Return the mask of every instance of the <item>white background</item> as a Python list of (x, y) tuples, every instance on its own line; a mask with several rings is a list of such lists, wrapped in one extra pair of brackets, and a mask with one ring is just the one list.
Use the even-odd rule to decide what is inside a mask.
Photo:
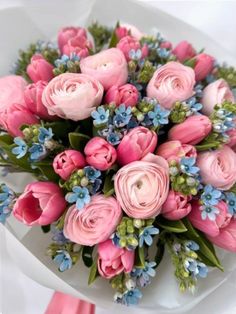
[[(235, 14), (236, 14), (236, 1), (169, 1), (139, 0), (147, 2), (151, 5), (159, 8), (177, 17), (182, 19), (205, 32), (226, 48), (232, 55), (236, 56), (236, 42), (235, 38), (236, 24)], [(20, 272), (9, 258), (4, 246), (4, 234), (0, 234), (0, 247), (1, 251), (0, 270), (0, 314), (43, 314), (50, 299), (53, 292), (45, 287), (42, 287), (28, 278)], [(14, 6), (20, 3), (20, 0), (0, 0), (0, 9), (4, 9), (5, 7)], [(232, 314), (236, 313), (236, 306), (229, 308), (226, 306), (221, 310), (220, 314)], [(206, 303), (205, 307), (197, 310), (192, 310), (191, 314), (208, 313)], [(96, 314), (111, 314), (98, 308)], [(209, 310), (215, 300), (209, 299)], [(226, 292), (225, 297), (225, 304), (227, 305), (228, 301)], [(27, 0), (30, 2), (36, 1), (34, 0)]]

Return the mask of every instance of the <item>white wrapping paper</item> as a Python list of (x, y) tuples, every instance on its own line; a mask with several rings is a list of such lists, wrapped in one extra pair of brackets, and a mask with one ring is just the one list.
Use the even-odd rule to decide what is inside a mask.
[[(0, 47), (1, 54), (0, 63), (0, 75), (8, 74), (11, 63), (16, 59), (18, 48), (25, 48), (32, 41), (39, 39), (55, 39), (59, 27), (67, 25), (86, 25), (96, 19), (105, 24), (114, 25), (117, 20), (124, 21), (135, 25), (145, 32), (155, 34), (158, 30), (167, 38), (175, 43), (183, 39), (191, 40), (197, 48), (207, 47), (207, 52), (211, 53), (221, 61), (226, 60), (231, 64), (236, 65), (236, 60), (221, 47), (215, 43), (206, 36), (190, 26), (156, 9), (147, 7), (143, 4), (138, 4), (128, 0), (86, 0), (54, 1), (50, 0), (32, 4), (27, 1), (23, 1), (23, 6), (6, 10), (0, 12), (0, 32), (1, 36)], [(108, 282), (99, 278), (92, 287), (87, 287), (88, 270), (81, 264), (77, 265), (72, 269), (64, 273), (59, 273), (54, 264), (45, 254), (45, 250), (50, 241), (49, 236), (42, 234), (41, 230), (36, 228), (31, 229), (19, 224), (12, 217), (8, 222), (5, 229), (6, 243), (10, 254), (24, 273), (41, 284), (56, 290), (71, 294), (96, 304), (100, 307), (108, 308), (111, 313), (134, 313), (133, 309), (122, 308), (112, 303), (113, 292)], [(218, 270), (212, 270), (206, 280), (199, 281), (199, 290), (194, 296), (187, 294), (178, 293), (178, 287), (173, 275), (173, 270), (167, 254), (158, 270), (157, 275), (150, 286), (143, 290), (144, 296), (139, 307), (135, 309), (135, 313), (183, 313), (188, 311), (198, 304), (217, 295), (223, 289), (228, 289), (227, 293), (228, 297), (235, 289), (236, 259), (235, 255), (219, 251), (225, 270), (224, 274)], [(0, 180), (4, 181), (8, 180), (18, 191), (23, 190), (24, 185), (32, 179), (24, 175), (15, 175)], [(215, 307), (214, 313), (224, 313), (218, 311), (222, 303)], [(220, 302), (215, 300), (216, 304)]]

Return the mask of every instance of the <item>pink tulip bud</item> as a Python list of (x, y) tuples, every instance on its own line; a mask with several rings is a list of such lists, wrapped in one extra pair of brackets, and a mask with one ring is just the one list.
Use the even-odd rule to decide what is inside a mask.
[(121, 50), (125, 56), (125, 57), (128, 62), (131, 58), (130, 57), (130, 52), (131, 50), (138, 51), (136, 50), (141, 50), (141, 58), (145, 58), (148, 54), (148, 49), (147, 45), (145, 45), (142, 47), (139, 41), (134, 38), (130, 36), (125, 36), (127, 37), (123, 37), (119, 42), (118, 41), (117, 48)]
[(84, 28), (78, 27), (65, 27), (60, 30), (58, 34), (58, 45), (61, 52), (62, 52), (64, 45), (66, 45), (70, 39), (77, 37), (83, 37), (87, 38), (86, 30)]
[(119, 26), (121, 27), (116, 28), (115, 33), (117, 37), (119, 40), (123, 38), (124, 37), (128, 36), (129, 34), (129, 32), (127, 28), (125, 27)]
[(191, 145), (186, 144), (182, 144), (180, 141), (176, 140), (177, 141), (168, 141), (160, 145), (157, 150), (157, 155), (158, 155), (166, 159), (168, 162), (174, 160), (178, 162), (179, 162), (182, 157), (192, 157), (196, 158), (197, 157), (197, 153), (195, 147)]
[(177, 220), (181, 219), (189, 214), (191, 210), (191, 204), (187, 202), (189, 202), (191, 198), (187, 196), (173, 190), (170, 190), (166, 200), (162, 207), (162, 211), (161, 213), (166, 219), (173, 220)]
[(35, 83), (38, 81), (42, 80), (43, 81), (49, 81), (54, 77), (53, 72), (53, 66), (48, 62), (47, 62), (41, 54), (36, 54), (31, 58), (31, 62), (27, 67), (27, 73), (32, 81)]
[(90, 49), (92, 48), (92, 44), (86, 37), (78, 36), (68, 40), (68, 42), (63, 46), (62, 50), (63, 54), (65, 54), (69, 56), (73, 53), (77, 55), (78, 57), (83, 58), (87, 57), (89, 54), (89, 47)]
[(204, 53), (201, 53), (195, 57), (196, 63), (194, 67), (196, 81), (199, 81), (205, 79), (207, 75), (208, 75), (212, 72), (214, 65), (215, 59), (211, 56)]
[(172, 51), (172, 52), (177, 58), (180, 62), (183, 62), (188, 59), (193, 58), (196, 54), (196, 52), (192, 45), (187, 41), (181, 41)]
[(118, 106), (121, 104), (125, 104), (127, 108), (129, 106), (134, 106), (137, 104), (139, 96), (139, 93), (136, 87), (131, 84), (126, 84), (124, 85), (119, 87), (117, 86), (113, 86), (110, 88), (108, 90), (105, 96), (105, 102), (108, 103), (114, 103)]
[(161, 43), (160, 46), (162, 48), (168, 49), (172, 49), (172, 43), (169, 41), (165, 41)]

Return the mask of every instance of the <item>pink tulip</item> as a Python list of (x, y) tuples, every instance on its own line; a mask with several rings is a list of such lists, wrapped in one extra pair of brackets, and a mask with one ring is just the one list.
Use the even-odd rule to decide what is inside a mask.
[(64, 44), (65, 45), (66, 45), (70, 39), (77, 37), (83, 37), (87, 38), (87, 34), (85, 29), (80, 27), (65, 27), (60, 30), (58, 34), (58, 45), (61, 52), (63, 51)]
[(230, 148), (231, 146), (231, 148), (236, 154), (236, 129), (234, 128), (227, 132), (227, 134), (229, 137), (229, 142), (227, 144)]
[(84, 152), (86, 156), (86, 160), (89, 165), (94, 167), (99, 170), (103, 171), (107, 170), (115, 163), (117, 156), (117, 154), (115, 148), (105, 140), (102, 138), (98, 137), (94, 137), (87, 143), (85, 147)]
[(172, 43), (169, 41), (164, 41), (160, 43), (160, 48), (164, 48), (169, 50), (172, 49)]
[(191, 198), (187, 196), (173, 190), (170, 190), (166, 200), (162, 207), (162, 209), (161, 213), (166, 219), (173, 220), (177, 220), (181, 219), (189, 214), (191, 210), (191, 204), (187, 202), (189, 202)]
[(157, 152), (156, 154), (166, 159), (168, 162), (174, 160), (178, 162), (179, 162), (182, 157), (192, 157), (196, 158), (197, 156), (197, 152), (194, 146), (186, 144), (182, 144), (180, 141), (176, 140), (172, 141), (168, 141), (162, 144), (158, 147)]
[(183, 62), (194, 57), (196, 54), (196, 52), (192, 45), (187, 41), (181, 41), (172, 51), (172, 52), (177, 58), (180, 62)]
[(123, 137), (117, 149), (117, 153), (118, 163), (123, 166), (130, 163), (134, 161), (140, 160), (144, 157), (149, 153), (153, 153), (156, 147), (158, 138), (156, 133), (144, 127), (139, 126), (133, 129)]
[(81, 169), (85, 167), (86, 163), (84, 156), (78, 151), (70, 149), (62, 152), (55, 157), (53, 162), (53, 166), (55, 173), (56, 173), (64, 180), (65, 180), (69, 179), (70, 175), (77, 169)]
[(194, 67), (196, 81), (199, 81), (205, 79), (207, 75), (208, 75), (212, 72), (214, 65), (215, 59), (211, 56), (204, 53), (201, 53), (195, 57), (196, 63)]
[(147, 45), (145, 45), (142, 47), (139, 41), (134, 38), (130, 36), (125, 36), (127, 37), (123, 37), (118, 43), (116, 47), (122, 51), (125, 56), (126, 60), (129, 61), (133, 58), (130, 57), (130, 54), (131, 50), (138, 51), (136, 50), (141, 50), (141, 57), (142, 59), (148, 56), (148, 49)]
[(120, 27), (125, 28), (128, 30), (128, 34), (129, 34), (137, 40), (140, 40), (143, 36), (144, 38), (145, 34), (139, 30), (136, 26), (126, 23), (122, 23), (120, 26)]
[(73, 53), (77, 55), (78, 57), (83, 58), (88, 56), (89, 54), (89, 47), (90, 49), (92, 48), (92, 44), (86, 37), (78, 36), (68, 40), (68, 42), (63, 46), (62, 50), (63, 54), (65, 54), (69, 56)]
[(0, 125), (9, 133), (14, 137), (17, 136), (21, 136), (23, 135), (21, 130), (20, 129), (21, 126), (25, 125), (29, 125), (36, 124), (39, 122), (37, 118), (25, 107), (19, 104), (13, 104), (9, 106), (4, 110), (4, 111), (0, 113)]
[(110, 103), (115, 103), (117, 106), (121, 104), (125, 104), (127, 106), (125, 107), (131, 106), (131, 107), (136, 105), (138, 101), (139, 95), (139, 93), (137, 89), (134, 85), (130, 84), (126, 84), (124, 85), (119, 87), (117, 86), (113, 86), (110, 88), (108, 90), (105, 96), (105, 102), (109, 104)]
[(100, 275), (105, 278), (109, 279), (124, 272), (126, 273), (130, 273), (133, 267), (134, 263), (134, 251), (129, 251), (126, 249), (120, 248), (116, 246), (112, 243), (112, 240), (108, 240), (106, 241), (98, 244), (98, 270)]
[(41, 80), (44, 81), (49, 81), (54, 77), (53, 72), (53, 66), (48, 62), (47, 62), (41, 54), (36, 54), (31, 58), (31, 62), (27, 67), (27, 73), (31, 80), (35, 83)]
[(177, 140), (179, 141), (183, 144), (187, 144), (194, 145), (200, 142), (211, 132), (212, 128), (212, 124), (210, 120), (207, 116), (201, 115), (194, 115), (189, 117), (185, 120), (185, 121), (172, 127), (169, 132), (168, 135), (169, 140)]
[(129, 34), (129, 32), (127, 28), (125, 27), (119, 26), (121, 27), (117, 27), (115, 31), (115, 33), (117, 37), (119, 40), (123, 38), (124, 37), (128, 36)]
[(59, 219), (66, 207), (66, 202), (63, 195), (61, 190), (56, 183), (49, 182), (34, 182), (27, 185), (24, 192), (17, 200), (14, 206), (13, 211), (14, 216), (20, 221), (30, 226), (35, 225), (47, 225)]

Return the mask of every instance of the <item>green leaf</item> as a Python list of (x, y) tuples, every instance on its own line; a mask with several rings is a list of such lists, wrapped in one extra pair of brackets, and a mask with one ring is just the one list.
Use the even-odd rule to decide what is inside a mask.
[(106, 197), (113, 195), (114, 193), (114, 181), (112, 179), (113, 175), (109, 174), (111, 175), (106, 176), (103, 188), (103, 190), (102, 190), (105, 196), (108, 196)]
[(66, 138), (68, 133), (73, 130), (73, 126), (72, 123), (67, 120), (62, 120), (64, 121), (60, 121), (48, 122), (44, 123), (44, 127), (47, 128), (51, 128), (55, 136), (60, 139)]
[(92, 255), (94, 248), (95, 247), (84, 246), (82, 250), (82, 258), (85, 265), (85, 266), (90, 268), (93, 264), (93, 259)]
[(50, 223), (49, 225), (41, 226), (41, 228), (43, 232), (43, 233), (47, 233), (50, 232), (51, 227), (50, 229), (51, 226)]
[(115, 27), (110, 40), (109, 47), (110, 48), (116, 47), (117, 44), (119, 40), (116, 34), (116, 30), (119, 26), (119, 22), (117, 22), (116, 27)]
[(89, 141), (90, 137), (84, 134), (72, 132), (67, 136), (69, 136), (69, 140), (71, 147), (77, 150), (82, 151), (83, 151), (84, 148), (87, 142)]
[(136, 253), (135, 262), (135, 267), (140, 268), (144, 268), (145, 266), (145, 257), (144, 246), (142, 247), (138, 247), (135, 252)]
[(155, 268), (157, 268), (162, 260), (163, 256), (164, 256), (165, 248), (165, 247), (162, 241), (160, 239), (157, 243), (157, 249), (154, 260), (155, 260), (156, 264)]
[(91, 285), (96, 279), (99, 275), (98, 271), (97, 262), (97, 258), (96, 258), (93, 263), (91, 269), (90, 267), (90, 271), (88, 281), (88, 285)]
[(183, 218), (183, 222), (186, 227), (188, 231), (183, 235), (188, 235), (188, 239), (194, 240), (199, 245), (200, 249), (197, 253), (198, 255), (207, 265), (216, 267), (223, 271), (223, 267), (220, 262), (216, 255), (214, 247), (211, 242), (207, 240), (205, 236), (199, 231), (196, 230), (192, 225), (187, 218)]
[(196, 64), (196, 59), (192, 58), (187, 60), (184, 62), (185, 67), (186, 66), (190, 66), (188, 67), (194, 68)]
[(157, 225), (162, 228), (170, 232), (177, 233), (182, 233), (187, 231), (186, 227), (185, 226), (181, 220), (175, 221), (171, 221), (166, 219), (162, 217), (160, 217), (157, 221)]

